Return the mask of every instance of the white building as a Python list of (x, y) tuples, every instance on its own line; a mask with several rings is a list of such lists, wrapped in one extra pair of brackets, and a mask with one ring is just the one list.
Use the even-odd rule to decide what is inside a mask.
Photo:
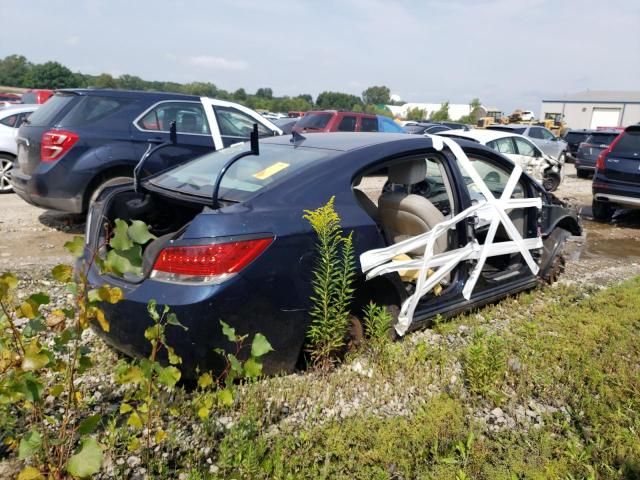
[[(436, 112), (441, 109), (443, 103), (406, 103), (400, 106), (387, 105), (387, 108), (392, 112), (394, 116), (405, 119), (409, 110), (418, 108), (424, 111), (424, 119), (428, 119), (432, 113)], [(471, 113), (471, 107), (467, 104), (449, 104), (449, 118), (454, 121)], [(484, 111), (478, 116), (483, 117), (486, 113), (486, 108)], [(482, 109), (485, 107), (479, 107)]]
[(560, 113), (568, 127), (577, 129), (588, 128), (626, 126), (640, 122), (640, 91), (587, 91), (552, 99), (542, 100), (540, 118), (545, 119), (546, 115), (552, 116)]

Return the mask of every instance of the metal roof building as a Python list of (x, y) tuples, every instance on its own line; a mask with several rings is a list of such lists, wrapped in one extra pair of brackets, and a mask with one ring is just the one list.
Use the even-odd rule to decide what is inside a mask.
[(569, 128), (623, 127), (640, 122), (640, 91), (587, 91), (550, 99), (542, 100), (540, 118), (544, 119), (550, 116), (561, 114)]

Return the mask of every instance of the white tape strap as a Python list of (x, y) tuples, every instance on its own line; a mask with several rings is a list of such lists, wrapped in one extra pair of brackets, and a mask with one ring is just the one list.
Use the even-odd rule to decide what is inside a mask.
[[(469, 300), (488, 257), (516, 253), (521, 254), (532, 273), (537, 274), (539, 269), (529, 250), (542, 248), (542, 239), (538, 237), (523, 239), (507, 212), (513, 210), (533, 207), (542, 208), (541, 198), (510, 199), (522, 173), (521, 166), (515, 165), (499, 200), (494, 196), (460, 146), (451, 139), (437, 136), (426, 135), (431, 138), (435, 149), (440, 150), (446, 145), (456, 157), (459, 165), (487, 200), (471, 206), (449, 219), (439, 223), (427, 232), (386, 247), (365, 252), (359, 257), (363, 273), (367, 273), (367, 280), (372, 278), (401, 270), (419, 270), (415, 292), (404, 301), (395, 328), (399, 335), (404, 335), (410, 326), (420, 298), (428, 293), (454, 270), (461, 261), (478, 260), (463, 289), (463, 297)], [(432, 253), (436, 240), (459, 222), (481, 212), (491, 218), (484, 244), (480, 245), (475, 239), (461, 248), (437, 254)], [(395, 261), (393, 257), (413, 251), (424, 246), (424, 253), (422, 257), (409, 260)], [(511, 240), (497, 243), (492, 242), (501, 223)]]

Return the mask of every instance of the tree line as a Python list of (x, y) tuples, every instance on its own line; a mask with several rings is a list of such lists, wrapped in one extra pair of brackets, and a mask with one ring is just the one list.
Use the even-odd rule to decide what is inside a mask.
[(384, 106), (390, 103), (390, 89), (385, 86), (372, 86), (363, 91), (361, 97), (341, 92), (325, 91), (319, 94), (315, 101), (310, 93), (293, 96), (274, 96), (272, 88), (259, 88), (252, 94), (241, 88), (231, 92), (218, 87), (213, 82), (192, 82), (183, 84), (169, 81), (149, 81), (134, 75), (126, 74), (115, 77), (107, 73), (92, 75), (74, 72), (58, 62), (50, 61), (39, 64), (30, 62), (26, 57), (19, 55), (9, 55), (0, 61), (0, 85), (25, 88), (59, 89), (64, 88), (84, 88), (88, 87), (136, 90), (149, 90), (181, 93), (215, 98), (237, 102), (251, 108), (277, 112), (298, 111), (306, 111), (312, 109), (338, 109), (380, 114), (392, 117), (391, 112)]

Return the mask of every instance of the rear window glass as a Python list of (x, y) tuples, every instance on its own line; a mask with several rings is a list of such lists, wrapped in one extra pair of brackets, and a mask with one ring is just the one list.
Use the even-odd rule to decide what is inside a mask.
[(615, 133), (611, 134), (598, 133), (594, 133), (589, 136), (584, 142), (595, 145), (608, 145), (619, 135)]
[(52, 125), (58, 116), (66, 106), (78, 97), (76, 95), (60, 94), (56, 94), (35, 111), (29, 118), (29, 125), (36, 126), (48, 126)]
[(361, 117), (361, 131), (364, 132), (377, 132), (378, 130), (378, 125), (377, 118), (363, 117)]
[(587, 133), (568, 133), (564, 138), (566, 142), (570, 143), (571, 144), (577, 144), (585, 141), (589, 134)]
[[(336, 152), (315, 148), (293, 147), (278, 145), (261, 145), (259, 156), (250, 155), (240, 159), (229, 168), (223, 177), (218, 197), (222, 200), (238, 202), (245, 201), (270, 184), (281, 179), (292, 175), (298, 170)], [(205, 155), (151, 179), (150, 183), (163, 188), (201, 197), (211, 198), (218, 173), (227, 161), (247, 148), (246, 144), (242, 144)]]
[(36, 104), (37, 102), (37, 96), (35, 93), (31, 92), (27, 92), (22, 95), (22, 103), (27, 104)]
[(625, 155), (636, 156), (640, 157), (640, 130), (636, 130), (634, 131), (626, 131), (620, 139), (616, 144), (612, 152), (617, 155)]
[(302, 128), (308, 128), (321, 129), (325, 127), (328, 123), (333, 114), (327, 113), (314, 113), (312, 114), (308, 114), (301, 118), (297, 123), (297, 127)]
[(61, 126), (78, 126), (93, 123), (103, 119), (115, 113), (132, 100), (127, 99), (98, 96), (90, 95), (92, 96), (84, 96), (65, 117), (61, 122)]

